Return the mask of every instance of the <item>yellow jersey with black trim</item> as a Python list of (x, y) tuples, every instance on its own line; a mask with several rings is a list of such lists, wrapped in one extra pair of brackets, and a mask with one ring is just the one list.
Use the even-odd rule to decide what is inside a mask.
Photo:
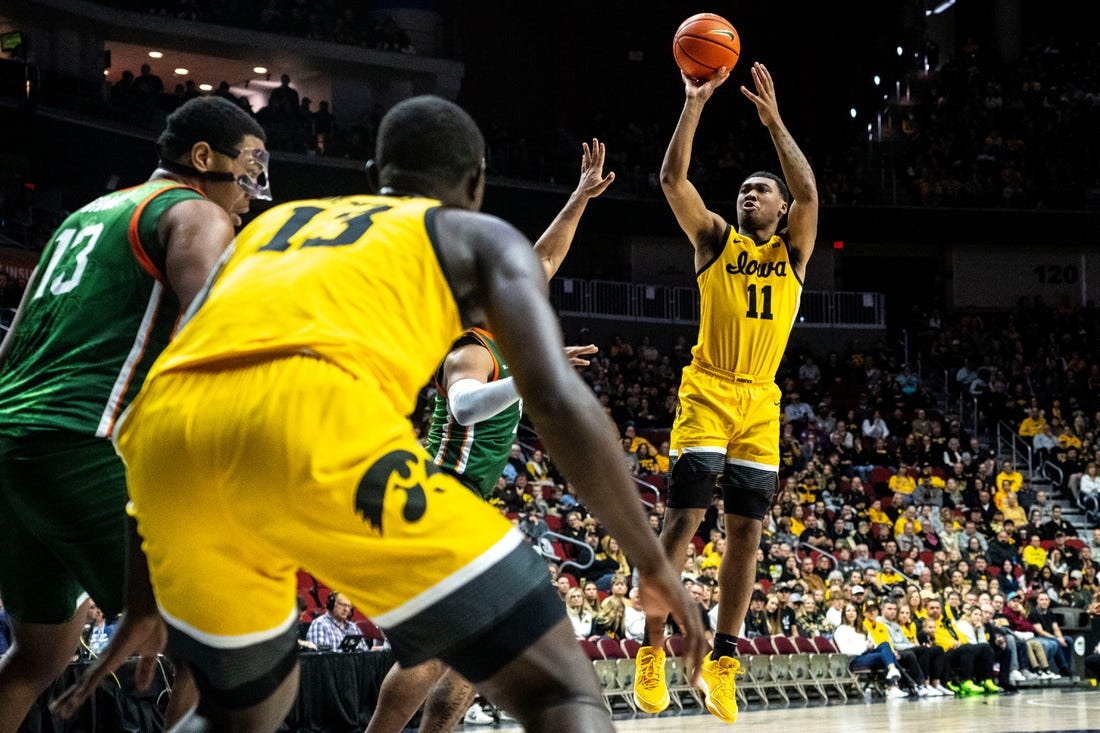
[(162, 372), (196, 369), (221, 369), (290, 355), (307, 354), (326, 360), (357, 377), (372, 375), (396, 407), (409, 415), (415, 408), (416, 396), (463, 329), (460, 314), (438, 255), (439, 240), (435, 233), (435, 215), (443, 208), (437, 199), (351, 196), (289, 202), (264, 212), (240, 232), (203, 301), (153, 367), (149, 380)]
[(760, 246), (728, 225), (722, 246), (716, 257), (698, 272), (697, 281), (700, 292), (700, 322), (697, 342), (692, 351), (693, 361), (702, 366), (733, 374), (739, 379), (761, 382), (773, 380), (785, 350), (800, 303), (802, 283), (794, 271), (788, 242), (777, 234)]

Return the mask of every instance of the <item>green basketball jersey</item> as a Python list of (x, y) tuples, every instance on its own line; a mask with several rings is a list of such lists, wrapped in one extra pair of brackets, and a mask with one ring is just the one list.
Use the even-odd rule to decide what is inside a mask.
[[(439, 384), (443, 381), (441, 368), (426, 448), (436, 464), (456, 475), (468, 486), (479, 492), (486, 499), (490, 497), (508, 459), (511, 447), (515, 440), (522, 411), (522, 401), (518, 400), (502, 411), (482, 421), (469, 426), (462, 426), (455, 421), (448, 408), (446, 395)], [(494, 371), (487, 381), (496, 381), (510, 376), (510, 371), (505, 363), (491, 334), (482, 329), (474, 328), (465, 333), (455, 344), (477, 343), (488, 350), (493, 360)]]
[(109, 437), (117, 418), (142, 386), (147, 370), (169, 340), (179, 316), (179, 302), (167, 285), (165, 274), (166, 247), (159, 240), (158, 225), (161, 214), (179, 201), (204, 197), (196, 190), (168, 180), (156, 180), (100, 197), (69, 216), (56, 231), (43, 252), (34, 276), (29, 283), (21, 320), (14, 331), (9, 354), (0, 367), (0, 434), (17, 437), (38, 431), (63, 430)]

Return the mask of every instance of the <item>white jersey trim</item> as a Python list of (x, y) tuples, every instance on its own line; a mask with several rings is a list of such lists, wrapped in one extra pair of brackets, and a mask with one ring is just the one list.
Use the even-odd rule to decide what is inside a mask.
[(161, 304), (164, 286), (157, 280), (153, 285), (147, 305), (133, 343), (113, 386), (95, 433), (96, 437), (109, 437), (112, 432), (121, 401), (133, 377), (134, 367), (144, 354), (149, 342), (151, 328)]
[(212, 634), (200, 630), (167, 612), (163, 607), (158, 604), (159, 611), (169, 625), (204, 645), (217, 649), (240, 649), (275, 639), (285, 634), (290, 627), (298, 622), (299, 614), (296, 606), (285, 621), (273, 628), (241, 635), (229, 636)]
[(727, 464), (734, 465), (756, 469), (778, 474), (778, 466), (752, 461), (741, 459), (731, 458), (727, 458)]
[(415, 616), (448, 595), (471, 582), (506, 556), (525, 541), (524, 536), (518, 529), (512, 528), (505, 536), (479, 556), (457, 571), (398, 607), (372, 618), (378, 626), (385, 628), (394, 627)]

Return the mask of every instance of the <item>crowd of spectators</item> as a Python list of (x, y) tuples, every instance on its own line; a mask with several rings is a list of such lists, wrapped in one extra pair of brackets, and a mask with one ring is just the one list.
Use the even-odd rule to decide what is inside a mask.
[(364, 3), (347, 0), (192, 0), (102, 0), (102, 4), (126, 10), (182, 20), (210, 23), (366, 48), (413, 54), (418, 52), (408, 33), (388, 15), (364, 13)]
[[(790, 349), (776, 378), (784, 392), (780, 491), (766, 523), (744, 635), (830, 636), (846, 622), (870, 634), (864, 613), (885, 603), (899, 605), (898, 624), (915, 648), (944, 646), (936, 618), (946, 617), (972, 645), (987, 644), (1002, 670), (1001, 685), (1027, 677), (1069, 674), (1068, 642), (1049, 608), (1062, 605), (1100, 616), (1100, 528), (1069, 523), (1056, 500), (1085, 505), (1100, 515), (1100, 314), (1093, 308), (1055, 308), (1035, 299), (1007, 312), (913, 313), (911, 354), (880, 343), (822, 355), (805, 348)], [(1087, 208), (1100, 204), (1100, 174), (1093, 133), (1100, 118), (1099, 45), (1063, 49), (1047, 44), (1026, 49), (1021, 63), (1003, 66), (975, 44), (943, 67), (913, 76), (903, 99), (891, 102), (882, 155), (905, 179), (901, 201), (886, 201), (858, 156), (830, 156), (820, 165), (823, 202), (838, 205), (882, 203), (1011, 208)], [(552, 571), (579, 638), (641, 638), (644, 621), (629, 560), (582, 504), (534, 438), (528, 451), (517, 444), (493, 500), (545, 554), (556, 556)], [(659, 532), (680, 371), (690, 360), (690, 343), (682, 336), (662, 352), (651, 340), (617, 337), (582, 373), (621, 435), (624, 462), (643, 485), (655, 488), (649, 521)], [(370, 26), (357, 17), (355, 3), (207, 2), (171, 3), (175, 16), (413, 53), (393, 27)], [(374, 130), (368, 120), (342, 128), (325, 103), (300, 98), (285, 76), (265, 107), (254, 111), (223, 83), (216, 91), (254, 112), (270, 133), (272, 149), (368, 158)], [(589, 121), (584, 133), (609, 141), (609, 162), (628, 193), (658, 195), (657, 171), (668, 133), (626, 110)], [(490, 172), (509, 177), (551, 179), (575, 165), (575, 134), (568, 130), (514, 132), (498, 120), (486, 122)], [(717, 497), (684, 559), (683, 576), (704, 615), (713, 620), (720, 600), (715, 576), (725, 546), (722, 501)], [(148, 67), (113, 84), (109, 103), (133, 123), (153, 122), (200, 91), (185, 82), (169, 93)], [(729, 136), (702, 143), (691, 174), (701, 190), (729, 191), (742, 171), (766, 166)], [(1009, 456), (995, 455), (988, 439), (998, 423), (1008, 423), (1033, 448), (1037, 461), (1021, 471)], [(8, 184), (0, 194), (0, 216), (17, 215), (27, 189)], [(22, 288), (0, 273), (2, 305), (14, 305)], [(113, 4), (163, 14), (162, 5), (148, 0)], [(1046, 489), (1031, 483), (1047, 463), (1054, 482)], [(924, 664), (916, 683), (933, 688), (934, 671)], [(551, 531), (574, 540), (554, 546)], [(0, 654), (6, 637), (0, 611)]]
[(906, 203), (923, 206), (948, 206), (1038, 209), (1080, 209), (1100, 206), (1100, 170), (1089, 130), (1095, 130), (1100, 117), (1100, 83), (1093, 71), (1100, 60), (1100, 44), (1077, 42), (1063, 45), (1048, 39), (1025, 49), (1020, 59), (1002, 64), (993, 50), (969, 40), (956, 57), (934, 72), (913, 75), (903, 95), (889, 108), (887, 133), (895, 166), (903, 175)]
[[(970, 41), (939, 67), (912, 70), (883, 107), (881, 131), (873, 133), (870, 150), (864, 134), (835, 150), (808, 144), (824, 205), (853, 206), (882, 204), (951, 207), (1085, 210), (1100, 206), (1100, 160), (1092, 132), (1100, 122), (1100, 82), (1092, 71), (1100, 60), (1100, 43), (1043, 41), (1023, 48), (1020, 59), (1006, 64), (988, 49)], [(670, 132), (666, 112), (658, 106), (608, 103), (603, 107), (578, 106), (568, 121), (552, 114), (510, 118), (504, 109), (482, 119), (488, 145), (487, 163), (490, 174), (503, 178), (555, 182), (573, 177), (576, 140), (597, 136), (608, 143), (608, 168), (617, 171), (616, 191), (621, 195), (660, 197), (659, 168)], [(170, 87), (147, 65), (139, 70), (122, 69), (100, 92), (81, 93), (76, 108), (146, 130), (160, 129), (167, 114), (198, 93), (220, 95), (238, 103), (266, 126), (271, 150), (364, 160), (372, 156), (378, 111), (343, 120), (330, 100), (302, 99), (286, 76), (264, 105), (255, 105), (232, 92), (228, 81), (205, 93), (190, 79)], [(376, 12), (366, 17), (358, 5), (337, 0), (306, 4), (298, 0), (238, 0), (226, 3), (113, 0), (112, 5), (130, 10), (392, 50), (411, 50), (395, 24)], [(720, 129), (699, 131), (690, 176), (704, 196), (729, 196), (744, 171), (773, 167), (764, 147), (740, 145), (754, 121), (735, 117)], [(55, 224), (48, 210), (34, 209), (30, 192), (8, 184), (0, 194), (0, 232), (14, 243), (41, 248)], [(994, 399), (1000, 376), (992, 372), (970, 382), (982, 400)], [(41, 90), (52, 104), (63, 104), (69, 86), (51, 76)], [(942, 334), (929, 358), (956, 350), (957, 335)], [(1055, 385), (1069, 398), (1088, 384)], [(1019, 329), (1041, 327), (1037, 319), (1012, 324)], [(4, 180), (19, 182), (22, 171), (5, 171)], [(984, 411), (993, 415), (1000, 407), (992, 404)], [(1032, 368), (1043, 368), (1043, 360), (1033, 360)]]
[[(869, 139), (862, 129), (845, 142), (809, 143), (806, 150), (815, 168), (824, 205), (909, 205), (951, 207), (1078, 210), (1100, 207), (1100, 165), (1092, 133), (1100, 122), (1100, 81), (1092, 71), (1100, 60), (1100, 43), (1076, 41), (1061, 46), (1050, 40), (1026, 46), (1018, 59), (1003, 61), (991, 49), (969, 40), (939, 67), (909, 69), (895, 93), (887, 96)], [(508, 118), (504, 109), (483, 122), (488, 145), (488, 172), (506, 178), (552, 182), (571, 179), (575, 165), (575, 140), (597, 137), (608, 142), (608, 167), (617, 172), (619, 194), (660, 197), (659, 168), (670, 133), (668, 116), (661, 105), (608, 102), (606, 106), (577, 105), (570, 119), (550, 114)], [(306, 4), (300, 0), (236, 0), (232, 2), (133, 0), (114, 0), (110, 4), (130, 10), (388, 50), (415, 52), (406, 33), (390, 19), (375, 13), (365, 17), (358, 4), (333, 0)], [(733, 119), (719, 130), (701, 130), (693, 154), (691, 179), (704, 196), (730, 197), (744, 171), (771, 167), (774, 163), (760, 147), (743, 145), (753, 120)], [(275, 114), (271, 149), (366, 159), (372, 148), (374, 129), (371, 119), (319, 121), (320, 109)], [(157, 90), (156, 113), (201, 92), (185, 83)], [(128, 99), (110, 113), (157, 126), (162, 119), (143, 120)], [(273, 109), (256, 109), (257, 117)]]
[[(248, 97), (234, 95), (227, 80), (210, 92), (201, 92), (193, 80), (185, 80), (168, 90), (146, 64), (139, 75), (127, 69), (109, 89), (110, 115), (149, 129), (160, 129), (165, 116), (192, 96), (208, 93), (228, 98), (256, 117), (268, 134), (268, 149), (281, 151), (362, 159), (371, 157), (375, 125), (381, 114), (337, 121), (329, 101), (300, 98), (284, 73), (279, 86), (272, 90), (266, 105), (254, 108)], [(363, 4), (341, 0), (232, 0), (225, 2), (202, 0), (109, 0), (105, 4), (128, 10), (173, 18), (257, 30), (319, 41), (408, 54), (418, 53), (407, 31), (387, 14), (365, 12)]]
[[(1100, 123), (1100, 81), (1093, 72), (1100, 59), (1100, 43), (1074, 43), (1064, 48), (1047, 41), (1024, 48), (1021, 59), (1004, 63), (990, 50), (969, 40), (955, 57), (936, 68), (911, 70), (883, 105), (881, 114), (871, 119), (871, 141), (862, 129), (845, 148), (823, 149), (810, 140), (806, 149), (816, 172), (823, 205), (880, 205), (1075, 210), (1100, 208), (1100, 168), (1091, 131)], [(617, 190), (643, 196), (660, 196), (658, 171), (669, 135), (666, 119), (629, 104), (600, 110), (572, 124), (575, 129), (540, 130), (524, 118), (522, 130), (499, 120), (487, 126), (490, 172), (507, 177), (561, 180), (568, 172), (573, 139), (587, 134), (608, 141), (608, 166), (618, 172)], [(730, 197), (744, 172), (774, 165), (765, 152), (739, 142), (752, 136), (745, 121), (733, 118), (719, 130), (700, 130), (693, 152), (691, 178), (705, 197)]]
[[(229, 81), (222, 81), (216, 89), (203, 92), (194, 79), (184, 79), (170, 86), (145, 63), (140, 70), (120, 69), (112, 82), (105, 80), (101, 95), (83, 83), (46, 73), (42, 78), (40, 94), (52, 104), (66, 105), (151, 131), (162, 130), (166, 116), (191, 97), (207, 94), (225, 97), (255, 116), (269, 134), (268, 147), (273, 150), (366, 160), (372, 154), (376, 124), (384, 109), (356, 119), (337, 119), (328, 100), (297, 99), (297, 92), (289, 85), (286, 75), (265, 105), (253, 106), (248, 97), (232, 94)], [(322, 0), (307, 3), (300, 0), (232, 0), (224, 3), (205, 0), (104, 0), (105, 5), (153, 15), (275, 33), (307, 39), (407, 54), (419, 53), (406, 30), (389, 14), (365, 12), (363, 4), (336, 0)], [(288, 91), (293, 92), (293, 104), (287, 107)]]
[(108, 89), (108, 107), (104, 113), (128, 124), (149, 129), (163, 127), (165, 117), (189, 99), (206, 94), (222, 97), (236, 104), (255, 117), (265, 130), (269, 149), (302, 154), (359, 158), (369, 157), (373, 142), (375, 120), (369, 116), (343, 125), (339, 125), (328, 100), (321, 100), (314, 105), (314, 100), (300, 96), (289, 75), (281, 74), (279, 85), (270, 90), (265, 104), (255, 110), (248, 96), (234, 94), (229, 83), (225, 80), (209, 93), (199, 90), (192, 78), (179, 83), (169, 92), (149, 64), (143, 64), (137, 76), (130, 70), (123, 70), (117, 80)]
[[(1070, 672), (1069, 638), (1052, 619), (1050, 608), (1070, 607), (1100, 616), (1100, 582), (1097, 578), (1100, 526), (1066, 520), (1062, 505), (1075, 499), (1068, 481), (1042, 483), (1040, 473), (994, 452), (987, 427), (990, 419), (1005, 422), (1024, 439), (1053, 435), (1048, 458), (1070, 476), (1077, 466), (1082, 476), (1093, 476), (1100, 461), (1100, 393), (1094, 384), (1071, 395), (1061, 390), (1096, 371), (1100, 358), (1082, 325), (1085, 312), (1051, 313), (1046, 326), (1018, 328), (1022, 310), (1001, 314), (958, 313), (942, 318), (941, 331), (959, 339), (934, 362), (950, 374), (935, 384), (884, 345), (819, 356), (798, 347), (790, 349), (776, 378), (784, 390), (780, 489), (765, 524), (756, 577), (757, 590), (746, 621), (745, 635), (832, 636), (846, 603), (857, 607), (862, 625), (867, 602), (902, 604), (914, 644), (930, 647), (943, 642), (944, 625), (957, 624), (962, 635), (985, 639), (1001, 677), (990, 685), (1009, 688), (1029, 675), (1051, 679)], [(515, 445), (508, 475), (500, 478), (495, 502), (553, 562), (563, 601), (582, 611), (572, 587), (606, 598), (619, 581), (626, 609), (632, 609), (630, 559), (615, 555), (614, 544), (532, 436), (528, 462), (522, 445)], [(655, 532), (661, 528), (671, 420), (675, 410), (679, 370), (691, 357), (684, 339), (662, 352), (649, 340), (618, 337), (582, 371), (620, 433), (625, 464), (637, 477)], [(718, 601), (715, 575), (725, 546), (722, 501), (717, 495), (684, 559), (683, 578), (705, 614), (714, 617)], [(944, 406), (943, 389), (967, 390), (970, 374), (994, 375), (992, 389), (976, 434)], [(617, 607), (611, 625), (598, 623), (602, 607), (590, 606), (574, 620), (579, 637), (634, 638)], [(941, 604), (941, 620), (925, 634), (919, 629), (933, 603)], [(1026, 643), (1034, 637), (1045, 645), (1045, 662)], [(917, 344), (929, 349), (942, 341), (938, 332)], [(575, 540), (554, 547), (549, 531)], [(1016, 633), (1010, 639), (997, 629), (1011, 622)], [(916, 687), (940, 678), (925, 670)], [(968, 690), (984, 685), (988, 675), (969, 681)], [(1022, 618), (1016, 619), (1009, 609), (1017, 604)]]

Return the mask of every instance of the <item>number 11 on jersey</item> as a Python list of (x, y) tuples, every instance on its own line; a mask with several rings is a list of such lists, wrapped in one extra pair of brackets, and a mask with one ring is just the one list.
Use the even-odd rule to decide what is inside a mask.
[(761, 307), (758, 313), (757, 308), (757, 287), (756, 283), (748, 285), (747, 290), (748, 309), (745, 315), (749, 318), (757, 318), (765, 320), (772, 320), (773, 316), (771, 308), (771, 300), (772, 286), (768, 285), (761, 286), (759, 289), (760, 293)]

